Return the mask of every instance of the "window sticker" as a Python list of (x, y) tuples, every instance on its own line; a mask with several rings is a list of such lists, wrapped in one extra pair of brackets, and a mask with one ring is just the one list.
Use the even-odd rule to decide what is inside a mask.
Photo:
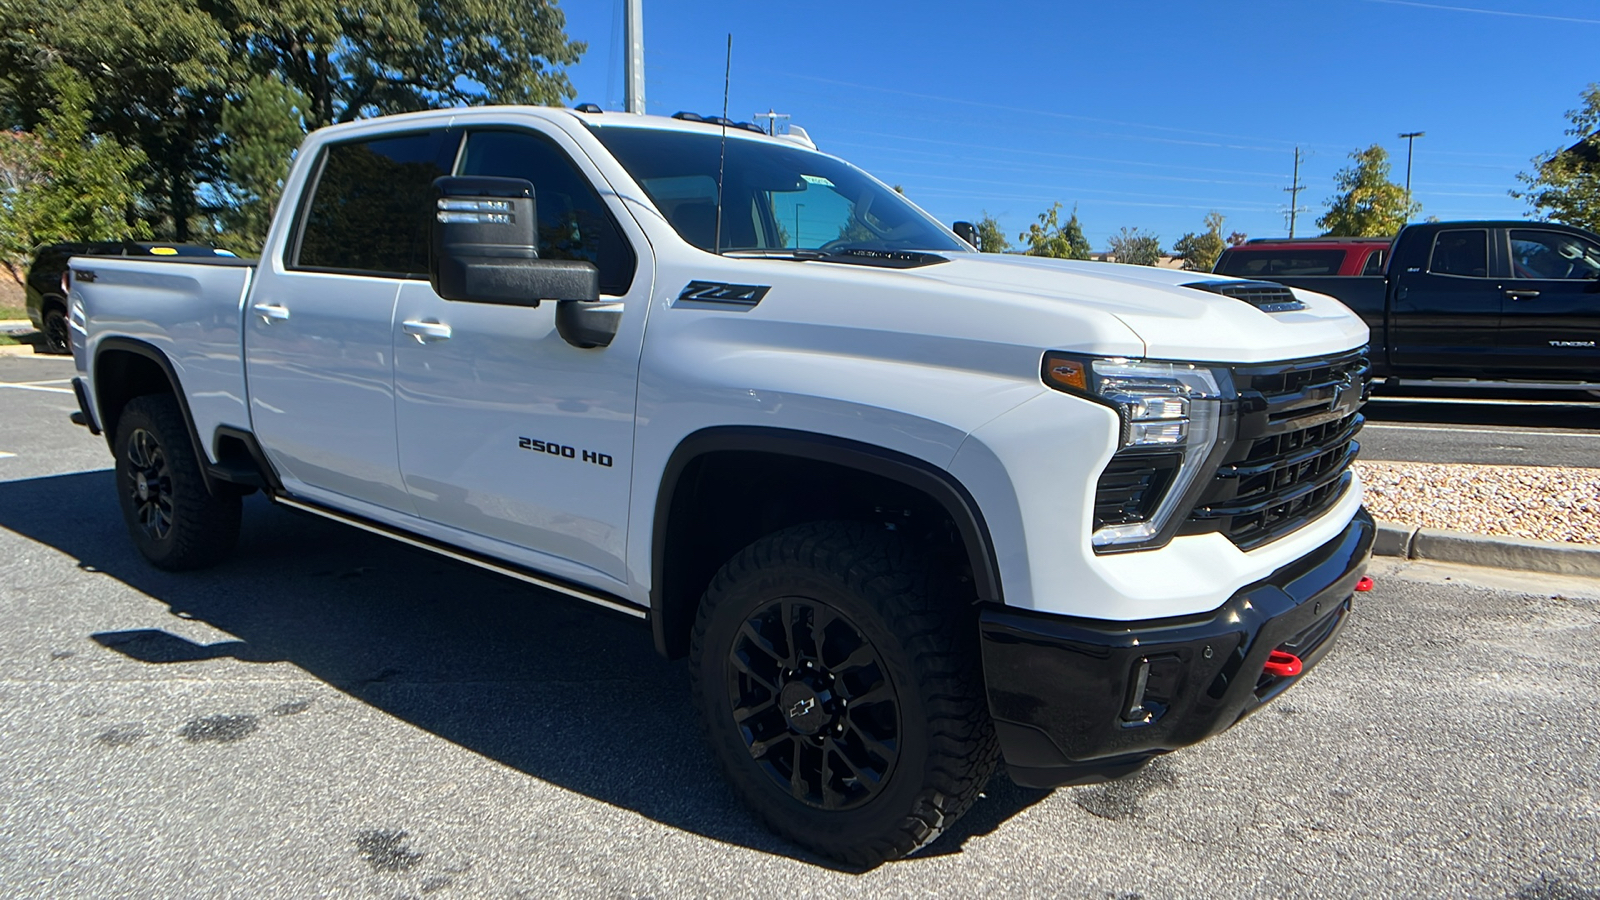
[(834, 188), (835, 186), (833, 182), (827, 178), (822, 176), (802, 174), (803, 180), (811, 184), (815, 184), (823, 187)]

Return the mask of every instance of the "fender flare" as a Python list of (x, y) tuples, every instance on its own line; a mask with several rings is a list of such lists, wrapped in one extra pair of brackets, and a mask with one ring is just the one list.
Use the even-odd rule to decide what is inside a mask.
[(651, 550), (650, 619), (656, 650), (669, 660), (683, 655), (687, 648), (679, 636), (687, 633), (683, 609), (668, 604), (666, 596), (666, 544), (676, 489), (688, 464), (707, 453), (733, 451), (758, 452), (816, 460), (886, 478), (928, 495), (943, 508), (955, 524), (972, 566), (974, 586), (979, 602), (1004, 603), (998, 564), (990, 533), (976, 500), (960, 481), (944, 469), (899, 451), (825, 434), (761, 426), (716, 426), (696, 431), (682, 439), (672, 453), (662, 474), (655, 506)]
[[(216, 481), (211, 470), (211, 462), (204, 443), (196, 429), (193, 416), (180, 380), (169, 359), (160, 349), (145, 341), (132, 338), (112, 336), (101, 339), (95, 347), (91, 376), (94, 381), (95, 417), (104, 427), (108, 422), (101, 401), (103, 394), (98, 384), (102, 357), (109, 352), (128, 352), (154, 362), (163, 373), (180, 407), (207, 493), (217, 493)], [(105, 427), (105, 437), (109, 448), (115, 458), (116, 428)]]

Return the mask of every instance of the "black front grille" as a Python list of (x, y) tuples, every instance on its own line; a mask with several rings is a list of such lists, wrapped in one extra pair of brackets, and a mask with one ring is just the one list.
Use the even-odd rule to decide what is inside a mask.
[(1115, 456), (1099, 478), (1094, 507), (1094, 528), (1147, 521), (1180, 463), (1179, 455), (1167, 453), (1160, 454), (1141, 453)]
[(1193, 510), (1184, 531), (1188, 533), (1219, 531), (1244, 550), (1270, 542), (1310, 522), (1336, 503), (1350, 483), (1349, 468), (1360, 448), (1355, 438), (1365, 420), (1357, 411), (1364, 397), (1369, 369), (1368, 360), (1360, 353), (1335, 358), (1236, 368), (1233, 373), (1239, 397), (1237, 439)]

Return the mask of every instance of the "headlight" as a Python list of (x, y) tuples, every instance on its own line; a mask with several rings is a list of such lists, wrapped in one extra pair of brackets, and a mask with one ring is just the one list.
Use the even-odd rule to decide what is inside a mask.
[(1087, 357), (1051, 352), (1043, 358), (1043, 379), (1048, 385), (1107, 405), (1117, 410), (1121, 424), (1119, 449), (1101, 476), (1097, 492), (1092, 544), (1099, 551), (1145, 549), (1163, 542), (1173, 521), (1223, 435), (1224, 399), (1233, 393), (1228, 370), (1183, 362)]

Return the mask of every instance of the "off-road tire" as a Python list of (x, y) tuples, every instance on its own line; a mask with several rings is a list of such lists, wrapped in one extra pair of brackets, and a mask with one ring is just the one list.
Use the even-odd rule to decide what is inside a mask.
[[(224, 489), (215, 494), (208, 491), (198, 464), (182, 410), (171, 393), (136, 396), (120, 414), (114, 446), (116, 492), (129, 533), (142, 555), (158, 568), (175, 571), (205, 568), (225, 559), (237, 543), (241, 519), (241, 498), (237, 492)], [(145, 482), (145, 491), (139, 490), (141, 473)]]
[[(700, 603), (691, 642), (690, 663), (694, 695), (707, 739), (736, 795), (776, 833), (820, 854), (858, 868), (909, 855), (935, 839), (970, 807), (997, 765), (999, 750), (982, 685), (973, 606), (952, 593), (956, 580), (943, 573), (930, 556), (881, 526), (849, 522), (820, 522), (788, 528), (765, 537), (738, 553), (715, 577)], [(819, 617), (841, 616), (882, 662), (874, 671), (892, 686), (898, 700), (897, 758), (869, 796), (848, 807), (825, 808), (796, 796), (831, 777), (824, 767), (819, 778), (785, 790), (772, 764), (757, 760), (749, 726), (736, 722), (732, 697), (747, 689), (781, 696), (748, 674), (748, 659), (736, 666), (731, 655), (739, 648), (750, 649), (750, 628), (757, 622), (769, 633), (774, 609), (810, 605)], [(833, 783), (863, 794), (866, 781), (854, 775), (837, 781), (842, 749), (824, 758), (835, 767)], [(853, 724), (842, 710), (823, 731), (844, 735)], [(791, 735), (813, 723), (796, 724), (780, 700), (777, 707)], [(831, 618), (829, 635), (849, 634)], [(874, 710), (874, 706), (848, 707), (848, 715)], [(801, 747), (789, 771), (801, 770)], [(847, 691), (839, 690), (829, 702), (836, 704)], [(811, 645), (825, 648), (831, 637)]]
[(71, 353), (70, 335), (66, 313), (58, 307), (51, 306), (43, 314), (41, 332), (44, 338), (44, 351), (53, 354), (62, 355)]

